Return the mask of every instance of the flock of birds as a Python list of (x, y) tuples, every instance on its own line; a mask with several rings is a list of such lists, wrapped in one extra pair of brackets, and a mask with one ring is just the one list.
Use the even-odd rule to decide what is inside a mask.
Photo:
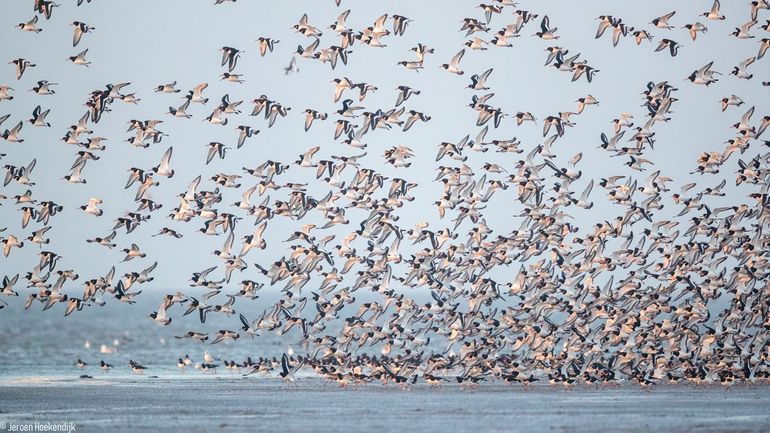
[[(412, 49), (416, 57), (393, 66), (415, 72), (432, 65), (457, 76), (457, 85), (474, 91), (470, 104), (478, 129), (458, 140), (436, 143), (436, 181), (443, 190), (431, 203), (445, 225), (400, 226), (399, 213), (425, 210), (426, 198), (412, 195), (418, 185), (404, 177), (386, 176), (364, 149), (367, 135), (441, 126), (428, 114), (406, 107), (420, 96), (420, 89), (398, 85), (392, 107), (364, 107), (366, 96), (380, 89), (373, 84), (338, 77), (328, 87), (338, 111), (304, 110), (304, 130), (333, 121), (335, 149), (351, 146), (354, 151), (320, 159), (320, 146), (307, 149), (294, 161), (266, 160), (239, 173), (217, 173), (195, 178), (171, 200), (161, 203), (149, 197), (175, 174), (173, 147), (168, 147), (155, 167), (129, 167), (125, 188), (135, 188), (134, 211), (104, 216), (102, 199), (92, 198), (80, 207), (84, 218), (115, 218), (108, 234), (82, 240), (108, 249), (119, 248), (125, 254), (119, 267), (146, 257), (145, 265), (119, 275), (114, 266), (102, 275), (84, 275), (67, 267), (46, 234), (59, 214), (72, 211), (53, 201), (56, 185), (36, 186), (35, 159), (19, 162), (28, 128), (61, 127), (64, 142), (80, 149), (62, 182), (90, 185), (87, 166), (98, 164), (106, 141), (92, 130), (116, 103), (142, 104), (130, 83), (107, 84), (85, 95), (87, 111), (69, 127), (49, 124), (44, 100), (55, 94), (56, 84), (40, 79), (25, 97), (9, 85), (0, 85), (0, 105), (17, 97), (40, 99), (30, 119), (16, 118), (2, 134), (5, 155), (4, 222), (14, 208), (21, 219), (21, 231), (1, 233), (4, 257), (34, 249), (40, 261), (23, 275), (4, 266), (0, 307), (18, 295), (24, 308), (61, 309), (66, 316), (110, 303), (134, 304), (162, 259), (140, 247), (152, 214), (162, 209), (171, 222), (151, 232), (172, 242), (184, 236), (219, 237), (225, 241), (213, 254), (218, 264), (191, 274), (190, 288), (163, 295), (148, 319), (174, 328), (173, 318), (194, 314), (201, 329), (178, 332), (176, 337), (211, 344), (275, 334), (307, 349), (306, 354), (225, 362), (225, 367), (246, 374), (275, 372), (289, 383), (301, 369), (344, 386), (380, 381), (405, 387), (423, 381), (435, 387), (447, 381), (466, 387), (489, 381), (528, 385), (538, 380), (556, 385), (636, 383), (646, 388), (659, 383), (724, 384), (770, 381), (770, 197), (770, 152), (763, 138), (770, 122), (736, 94), (722, 98), (721, 109), (737, 113), (725, 147), (700, 154), (691, 171), (703, 180), (670, 190), (675, 180), (652, 168), (656, 130), (673, 118), (677, 87), (669, 81), (639, 83), (643, 113), (618, 113), (610, 130), (596, 134), (598, 149), (626, 161), (622, 174), (593, 180), (581, 170), (582, 151), (560, 166), (553, 148), (599, 100), (590, 94), (577, 99), (577, 110), (536, 116), (529, 112), (507, 113), (492, 103), (493, 68), (466, 76), (462, 60), (467, 50), (482, 51), (516, 46), (529, 38), (543, 40), (546, 66), (571, 75), (572, 81), (601, 79), (600, 70), (560, 45), (558, 27), (545, 15), (519, 8), (512, 0), (492, 0), (473, 8), (457, 23), (467, 40), (457, 53), (438, 53), (423, 40)], [(744, 17), (724, 17), (718, 0), (700, 16), (662, 15), (642, 28), (610, 15), (599, 16), (596, 39), (611, 33), (612, 45), (627, 37), (676, 57), (681, 35), (696, 41), (701, 33), (735, 27), (734, 37), (757, 44), (758, 53), (732, 69), (736, 79), (752, 80), (749, 68), (764, 57), (770, 44), (770, 23), (759, 25), (770, 9), (767, 0), (751, 1)], [(284, 72), (299, 73), (303, 62), (319, 61), (333, 69), (344, 68), (358, 45), (384, 49), (389, 38), (406, 38), (419, 21), (385, 13), (364, 29), (349, 27), (347, 9), (327, 28), (303, 15), (292, 28), (300, 42)], [(156, 85), (155, 93), (182, 96), (183, 104), (129, 122), (127, 143), (139, 148), (158, 147), (167, 136), (161, 119), (199, 117), (216, 128), (240, 117), (242, 101), (227, 95), (209, 99), (205, 81), (188, 91), (174, 82)], [(32, 20), (19, 22), (19, 31), (37, 33), (58, 24), (55, 1), (35, 0)], [(297, 111), (264, 94), (252, 100), (254, 119), (262, 118), (266, 128)], [(618, 210), (617, 216), (597, 215), (594, 226), (582, 230), (569, 214), (577, 208), (589, 210), (601, 196)], [(220, 81), (243, 82), (237, 65), (250, 60), (242, 49), (223, 46)], [(503, 231), (490, 229), (483, 213), (494, 196), (504, 195), (512, 224)], [(280, 299), (256, 317), (245, 317), (239, 306), (255, 301), (266, 286), (280, 289)], [(724, 77), (705, 59), (685, 80), (688, 86), (713, 86)], [(512, 127), (541, 123), (543, 141), (529, 144), (495, 134)], [(384, 162), (395, 170), (409, 167), (416, 151), (400, 144), (384, 151)], [(267, 243), (264, 233), (277, 220), (297, 222), (284, 245)], [(9, 59), (20, 87), (36, 72), (34, 59)], [(289, 41), (265, 34), (256, 40), (260, 57), (274, 55)], [(73, 48), (99, 35), (92, 24), (74, 21)], [(313, 197), (305, 184), (291, 181), (294, 172), (310, 173), (328, 192)], [(210, 141), (200, 162), (227, 158), (232, 146)], [(230, 316), (232, 328), (206, 332), (206, 318), (213, 314)], [(237, 149), (256, 139), (258, 128), (238, 125)], [(728, 182), (750, 191), (747, 200), (723, 192)], [(249, 261), (252, 250), (266, 250), (275, 258), (268, 263)], [(67, 60), (78, 66), (90, 66), (87, 48)], [(233, 189), (243, 194), (237, 203), (224, 203), (222, 191)], [(672, 219), (659, 218), (663, 204), (680, 210)], [(193, 104), (210, 108), (208, 117), (192, 113)], [(208, 372), (219, 366), (208, 358), (198, 368)], [(416, 302), (411, 292), (430, 294), (429, 302)], [(356, 301), (356, 291), (369, 292), (370, 301)], [(139, 374), (147, 368), (131, 360), (130, 369)], [(177, 362), (183, 370), (193, 364), (187, 357)], [(729, 198), (735, 204), (719, 207), (712, 204)], [(479, 165), (471, 154), (486, 155)]]

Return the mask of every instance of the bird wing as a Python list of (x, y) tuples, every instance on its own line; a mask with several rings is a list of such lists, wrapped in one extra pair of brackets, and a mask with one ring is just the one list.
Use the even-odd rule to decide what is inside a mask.
[(479, 81), (483, 84), (488, 78), (491, 74), (493, 70), (493, 68), (491, 68), (489, 69), (480, 75)]
[(481, 145), (483, 142), (486, 135), (488, 131), (488, 126), (485, 126), (477, 135), (475, 141), (477, 145)]
[(172, 154), (173, 150), (173, 147), (169, 147), (163, 156), (160, 163), (161, 167), (165, 168), (166, 169), (169, 167)]
[(72, 43), (73, 41), (73, 47), (77, 46), (82, 38), (83, 32), (80, 26), (78, 26), (80, 25), (76, 26), (74, 31), (73, 38)]
[(741, 118), (741, 124), (749, 125), (748, 124), (753, 114), (756, 106), (752, 106)]
[(267, 224), (266, 220), (259, 226), (255, 229), (254, 234), (254, 238), (257, 239), (261, 239), (266, 228)]
[(320, 43), (320, 39), (318, 39), (316, 38), (313, 42), (304, 49), (303, 52), (308, 52), (313, 53), (318, 47)]
[(282, 371), (284, 376), (289, 376), (291, 367), (289, 363), (288, 356), (284, 353), (282, 357), (281, 362)]
[(698, 74), (701, 75), (703, 74), (711, 68), (713, 64), (713, 61), (711, 61), (698, 70)]
[(715, 14), (719, 14), (720, 6), (720, 4), (719, 0), (714, 0), (714, 1), (710, 10), (710, 13)]
[(344, 26), (345, 21), (350, 13), (351, 12), (350, 8), (339, 15), (337, 19), (337, 24), (340, 26)]
[(594, 185), (594, 183), (593, 179), (592, 179), (589, 184), (583, 192), (580, 197), (582, 201), (588, 200), (587, 199), (589, 195)]
[(389, 14), (385, 14), (381, 16), (375, 21), (374, 26), (376, 28), (384, 28), (386, 19), (387, 19), (388, 15)]
[(209, 164), (213, 159), (216, 154), (217, 154), (218, 150), (216, 146), (210, 145), (208, 151), (206, 160), (206, 164)]
[(753, 57), (753, 56), (746, 59), (742, 62), (740, 64), (741, 68), (744, 69), (745, 69), (750, 65), (756, 60), (756, 57)]
[(461, 60), (465, 53), (465, 49), (463, 49), (459, 52), (451, 59), (450, 64), (455, 67), (458, 67)]
[(27, 175), (27, 176), (31, 173), (34, 168), (36, 164), (36, 158), (33, 158), (33, 159), (27, 166), (25, 170), (25, 175)]
[(234, 233), (232, 230), (225, 242), (222, 250), (222, 254), (226, 255), (230, 255), (230, 253), (234, 240)]

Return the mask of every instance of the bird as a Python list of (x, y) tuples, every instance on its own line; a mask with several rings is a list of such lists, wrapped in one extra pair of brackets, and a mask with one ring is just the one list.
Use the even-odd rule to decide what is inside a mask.
[(33, 126), (42, 127), (49, 127), (52, 125), (48, 122), (44, 119), (50, 114), (50, 109), (43, 111), (39, 105), (33, 110), (32, 117), (28, 120)]
[(414, 21), (404, 16), (394, 14), (392, 17), (393, 23), (393, 34), (396, 36), (403, 36), (405, 32), (408, 27), (409, 23)]
[(309, 23), (309, 19), (307, 14), (303, 14), (298, 23), (292, 26), (295, 31), (296, 32), (308, 37), (320, 38), (323, 34), (319, 29)]
[(225, 159), (226, 151), (230, 148), (219, 142), (211, 142), (207, 145), (209, 148), (208, 153), (206, 159), (206, 164), (208, 164), (213, 160), (214, 156), (218, 155), (220, 159)]
[(722, 98), (720, 102), (722, 111), (724, 112), (729, 106), (740, 106), (744, 104), (744, 101), (739, 97), (735, 95), (732, 95), (729, 97)]
[(151, 169), (155, 174), (169, 178), (173, 178), (175, 171), (170, 168), (170, 163), (173, 152), (173, 147), (169, 147), (163, 155), (159, 164)]
[(142, 375), (147, 368), (146, 367), (139, 364), (132, 360), (129, 360), (129, 366), (131, 369), (135, 374)]
[(228, 72), (232, 73), (237, 65), (237, 62), (241, 54), (245, 52), (232, 47), (224, 46), (220, 50), (222, 53), (221, 66), (227, 65)]
[(401, 85), (396, 88), (399, 92), (397, 97), (395, 106), (397, 107), (401, 105), (413, 95), (420, 95), (421, 91), (413, 89), (407, 86)]
[(167, 114), (170, 114), (175, 117), (180, 118), (186, 118), (188, 119), (192, 117), (191, 115), (187, 113), (187, 109), (188, 109), (192, 99), (190, 95), (187, 95), (184, 103), (180, 106), (176, 108), (170, 106)]
[(683, 28), (688, 30), (692, 40), (695, 41), (699, 32), (706, 33), (708, 28), (699, 22), (694, 22), (696, 23), (688, 24), (684, 25)]
[(712, 20), (725, 20), (725, 16), (720, 13), (720, 0), (714, 0), (710, 10), (708, 12), (704, 12), (702, 15)]
[(260, 56), (264, 57), (268, 51), (272, 53), (275, 47), (280, 41), (267, 37), (258, 37), (257, 41), (259, 45), (259, 50)]
[(34, 15), (32, 19), (26, 22), (19, 23), (17, 26), (20, 30), (34, 32), (39, 33), (44, 29), (37, 27), (38, 17), (37, 15)]
[(172, 317), (167, 317), (166, 312), (168, 305), (166, 302), (163, 302), (158, 308), (156, 312), (150, 313), (149, 317), (157, 323), (165, 326), (169, 325), (172, 321)]
[(731, 33), (734, 36), (739, 39), (752, 39), (756, 36), (751, 35), (750, 32), (751, 28), (758, 22), (752, 20), (744, 23), (739, 27), (735, 28), (735, 31)]
[(240, 335), (236, 332), (228, 330), (219, 330), (216, 337), (211, 344), (216, 344), (227, 339), (237, 340), (238, 339)]
[(108, 247), (106, 248), (111, 249), (117, 246), (116, 244), (112, 243), (116, 235), (116, 231), (112, 231), (108, 236), (104, 237), (97, 237), (93, 239), (87, 239), (86, 241), (89, 243), (96, 243), (103, 246)]
[(696, 70), (690, 74), (687, 79), (688, 79), (695, 84), (705, 85), (708, 86), (713, 83), (718, 81), (718, 78), (715, 78), (714, 75), (719, 75), (719, 73), (710, 69), (713, 65), (713, 61), (708, 63), (699, 69)]
[(21, 143), (25, 140), (18, 137), (23, 127), (23, 122), (20, 121), (15, 127), (10, 130), (5, 130), (0, 136), (5, 140), (9, 142)]
[(9, 64), (14, 64), (16, 71), (16, 80), (20, 80), (28, 68), (36, 67), (37, 65), (33, 63), (26, 59), (19, 58), (11, 61)]
[(137, 257), (142, 258), (146, 257), (146, 253), (141, 252), (138, 246), (132, 243), (130, 248), (126, 248), (122, 250), (126, 255), (123, 260), (124, 262), (132, 260)]
[(770, 47), (770, 38), (762, 38), (760, 48), (756, 58), (758, 60), (764, 57), (765, 53), (767, 52)]
[(551, 28), (549, 19), (547, 15), (544, 15), (541, 21), (540, 26), (540, 31), (535, 33), (533, 36), (536, 36), (544, 40), (554, 40), (559, 39), (559, 36), (554, 33), (559, 29), (556, 27)]
[[(174, 88), (177, 84), (177, 81), (173, 81), (173, 82), (156, 86), (155, 91), (157, 93), (178, 93), (182, 91), (179, 89)], [(204, 88), (208, 85), (201, 87), (201, 92)]]
[(735, 66), (730, 73), (738, 78), (750, 80), (754, 75), (747, 72), (747, 68), (751, 65), (756, 61), (756, 57), (752, 56), (742, 61), (739, 66)]
[(83, 34), (89, 33), (96, 29), (95, 27), (87, 25), (87, 24), (79, 21), (75, 21), (71, 23), (74, 28), (73, 41), (73, 47), (76, 47), (80, 42)]
[(39, 80), (36, 86), (30, 90), (34, 92), (39, 95), (52, 95), (57, 92), (49, 87), (52, 86), (59, 85), (56, 83), (51, 83), (46, 80)]
[(88, 66), (92, 63), (87, 61), (85, 57), (89, 49), (85, 49), (79, 53), (74, 56), (71, 56), (66, 59), (76, 65), (80, 65), (88, 67)]
[(639, 45), (644, 41), (646, 40), (648, 41), (652, 41), (652, 37), (647, 31), (643, 30), (637, 30), (632, 33), (635, 39), (636, 44)]
[(315, 110), (309, 109), (305, 110), (306, 115), (304, 128), (306, 133), (310, 129), (312, 125), (315, 120), (326, 120), (328, 116), (327, 113), (322, 113)]
[(79, 206), (85, 213), (99, 217), (103, 215), (104, 210), (96, 207), (104, 202), (100, 199), (96, 198), (89, 198), (87, 205)]
[(279, 375), (284, 382), (288, 384), (294, 384), (296, 381), (295, 375), (298, 370), (304, 365), (304, 360), (301, 360), (300, 362), (293, 366), (290, 363), (288, 356), (284, 353), (281, 359), (281, 371)]
[(429, 116), (423, 113), (419, 112), (415, 110), (409, 110), (409, 116), (405, 122), (402, 129), (405, 132), (409, 130), (418, 120), (423, 122), (427, 122), (431, 120), (431, 116)]
[(490, 90), (486, 86), (486, 82), (493, 71), (493, 67), (484, 72), (480, 75), (474, 74), (471, 78), (472, 83), (467, 87), (473, 90)]
[(61, 5), (49, 0), (36, 0), (34, 6), (35, 12), (42, 14), (46, 19), (50, 19), (52, 15), (53, 9)]
[(459, 75), (463, 75), (465, 72), (459, 69), (459, 64), (465, 53), (465, 49), (462, 49), (453, 57), (448, 64), (442, 64), (441, 67), (451, 73)]
[(296, 59), (293, 55), (290, 60), (290, 62), (288, 66), (284, 68), (284, 74), (287, 75), (294, 73), (299, 72), (299, 68), (296, 65)]
[(668, 22), (676, 13), (676, 11), (672, 11), (672, 12), (656, 18), (649, 22), (654, 25), (658, 28), (665, 29), (672, 29), (673, 27)]
[(662, 38), (659, 43), (655, 50), (656, 52), (668, 49), (671, 57), (675, 57), (677, 55), (678, 51), (681, 46), (675, 41), (668, 39)]

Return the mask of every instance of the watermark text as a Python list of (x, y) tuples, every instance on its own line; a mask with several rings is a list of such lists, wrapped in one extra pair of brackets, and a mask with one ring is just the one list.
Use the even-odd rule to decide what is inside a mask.
[(75, 422), (54, 422), (46, 421), (24, 422), (16, 422), (0, 421), (0, 432), (47, 432), (72, 433), (77, 431)]

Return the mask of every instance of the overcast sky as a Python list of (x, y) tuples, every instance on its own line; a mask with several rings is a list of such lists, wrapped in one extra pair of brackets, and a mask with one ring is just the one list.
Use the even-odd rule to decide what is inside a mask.
[[(0, 115), (11, 114), (2, 130), (30, 117), (36, 105), (51, 109), (50, 128), (36, 128), (26, 123), (21, 133), (24, 143), (0, 142), (1, 164), (25, 165), (35, 158), (33, 197), (39, 201), (52, 200), (65, 208), (51, 220), (47, 249), (62, 256), (59, 269), (74, 269), (87, 279), (102, 275), (124, 257), (119, 250), (136, 242), (149, 257), (118, 266), (118, 273), (139, 270), (158, 260), (155, 285), (165, 290), (184, 286), (191, 273), (222, 262), (209, 253), (220, 248), (226, 236), (208, 237), (194, 231), (203, 226), (199, 218), (185, 225), (166, 218), (191, 180), (200, 174), (206, 179), (217, 173), (242, 174), (242, 167), (254, 168), (268, 159), (289, 163), (312, 146), (322, 147), (315, 159), (361, 152), (334, 140), (333, 78), (345, 77), (379, 87), (361, 103), (370, 111), (393, 108), (398, 84), (421, 90), (403, 105), (433, 117), (429, 123), (417, 123), (409, 132), (379, 130), (364, 136), (369, 146), (361, 165), (420, 184), (414, 202), (397, 212), (403, 229), (428, 220), (435, 229), (454, 225), (450, 218), (440, 222), (435, 206), (442, 187), (434, 181), (438, 143), (477, 135), (476, 112), (467, 107), (474, 92), (466, 88), (472, 74), (495, 68), (488, 83), (495, 95), (490, 102), (509, 114), (530, 110), (540, 121), (518, 127), (509, 116), (486, 139), (519, 138), (526, 153), (542, 142), (542, 118), (577, 109), (576, 99), (591, 94), (601, 102), (572, 119), (578, 124), (553, 146), (559, 166), (581, 151), (583, 176), (573, 188), (579, 193), (591, 180), (609, 176), (633, 174), (641, 181), (656, 169), (674, 179), (672, 189), (694, 180), (715, 185), (725, 176), (729, 182), (724, 202), (743, 203), (748, 190), (732, 188), (737, 157), (730, 160), (720, 176), (690, 176), (700, 152), (724, 149), (724, 141), (734, 136), (731, 128), (749, 106), (756, 105), (755, 121), (770, 111), (770, 89), (759, 84), (770, 79), (767, 58), (752, 64), (753, 80), (741, 80), (728, 74), (732, 67), (756, 53), (767, 32), (755, 26), (756, 39), (738, 40), (729, 33), (749, 18), (747, 2), (722, 2), (726, 21), (712, 21), (698, 15), (710, 9), (711, 1), (677, 2), (671, 30), (656, 29), (648, 22), (673, 10), (671, 2), (564, 1), (521, 1), (518, 7), (539, 14), (513, 41), (513, 47), (467, 52), (461, 63), (465, 76), (457, 76), (440, 69), (469, 40), (459, 29), (463, 17), (484, 18), (475, 2), (417, 1), (360, 2), (306, 1), (259, 2), (246, 0), (215, 6), (209, 0), (129, 1), (96, 0), (75, 8), (76, 0), (61, 0), (51, 19), (39, 19), (40, 34), (20, 31), (15, 25), (33, 18), (32, 0), (4, 1), (0, 22), (0, 83), (14, 87), (13, 101), (0, 101)], [(645, 154), (656, 166), (641, 174), (629, 171), (624, 158), (613, 158), (598, 147), (600, 133), (612, 134), (611, 120), (623, 112), (633, 113), (640, 125), (646, 112), (641, 94), (648, 82), (667, 80), (678, 89), (671, 122), (655, 125), (655, 148)], [(372, 24), (382, 13), (412, 18), (404, 36), (385, 36), (385, 49), (354, 44), (347, 66), (339, 64), (336, 70), (317, 61), (298, 59), (299, 72), (286, 76), (283, 71), (297, 47), (313, 41), (291, 30), (305, 12), (312, 24), (322, 29), (321, 48), (340, 43), (328, 26), (347, 8), (353, 9), (346, 24), (357, 31)], [(60, 140), (82, 115), (89, 92), (120, 81), (132, 84), (122, 91), (142, 99), (136, 106), (115, 101), (99, 123), (91, 125), (95, 135), (109, 138), (99, 161), (89, 161), (83, 173), (89, 183), (79, 186), (62, 181), (79, 149)], [(109, 234), (115, 218), (135, 209), (134, 188), (124, 190), (128, 167), (154, 167), (169, 146), (173, 146), (173, 179), (162, 178), (150, 196), (164, 207), (130, 235), (119, 230), (114, 251), (86, 243), (85, 239)], [(287, 253), (287, 235), (304, 223), (324, 223), (316, 211), (300, 222), (275, 217), (268, 227), (266, 251), (251, 252), (246, 262), (268, 264)], [(545, 48), (557, 44), (587, 60), (600, 71), (592, 82), (570, 82), (571, 74), (544, 67)], [(521, 207), (511, 190), (497, 195), (484, 212), (490, 226), (502, 235), (519, 226)], [(620, 16), (628, 25), (649, 30), (655, 39), (637, 46), (630, 36), (613, 49), (610, 34), (594, 40), (598, 14)], [(1, 190), (0, 227), (8, 227), (0, 236), (26, 237), (43, 225), (33, 222), (24, 230), (12, 197), (28, 189), (14, 182)], [(169, 136), (143, 150), (124, 142), (129, 119), (165, 121), (158, 127)], [(622, 214), (625, 209), (604, 203), (605, 191), (595, 187), (592, 198), (596, 205), (592, 210), (569, 209), (582, 227)], [(251, 100), (263, 94), (293, 109), (270, 129), (262, 118), (250, 117)], [(30, 243), (0, 261), (0, 275), (28, 272), (38, 261), (39, 248)], [(192, 119), (178, 119), (164, 113), (182, 103), (181, 95), (201, 82), (209, 82), (207, 106), (191, 105)], [(231, 116), (227, 126), (215, 126), (202, 121), (226, 92), (232, 101), (243, 100), (242, 115)], [(244, 74), (245, 84), (219, 81), (222, 45), (245, 50), (235, 72)], [(485, 160), (510, 169), (524, 156), (498, 154), (492, 149), (486, 154), (470, 152), (468, 163), (481, 176)], [(329, 188), (313, 179), (314, 170), (294, 166), (277, 182), (311, 182), (308, 192), (320, 200)], [(383, 150), (402, 143), (415, 151), (412, 167), (397, 169), (384, 164)], [(710, 60), (723, 76), (709, 89), (682, 80)], [(419, 73), (396, 65), (397, 61), (416, 59), (409, 50), (419, 42), (436, 49)], [(241, 190), (224, 189), (220, 211), (238, 213), (230, 204), (258, 180), (245, 175)], [(204, 166), (207, 143), (218, 140), (233, 148), (225, 158)], [(546, 13), (561, 39), (548, 42), (531, 36)], [(315, 123), (309, 133), (302, 130), (306, 107), (330, 113), (328, 121)], [(73, 48), (71, 22), (77, 20), (97, 28)], [(261, 129), (260, 134), (235, 151), (238, 124)], [(92, 197), (103, 199), (104, 216), (96, 218), (77, 209)], [(661, 38), (673, 39), (683, 45), (676, 57), (653, 50)], [(260, 35), (280, 40), (274, 52), (259, 58), (256, 40)], [(514, 8), (509, 6), (489, 24), (493, 31), (515, 22)], [(11, 60), (21, 57), (38, 64), (17, 81)], [(29, 92), (38, 79), (59, 83), (51, 97)], [(709, 28), (693, 42), (682, 26), (699, 20)], [(719, 99), (734, 93), (747, 104), (721, 112)], [(64, 60), (87, 48), (90, 67), (78, 66)], [(181, 94), (153, 93), (155, 86), (177, 80)], [(165, 225), (181, 232), (185, 238), (150, 237)], [(237, 228), (236, 239), (253, 231), (252, 219), (246, 217)], [(367, 215), (365, 211), (350, 209), (347, 216), (355, 225)], [(667, 197), (661, 217), (678, 212)], [(271, 199), (287, 199), (285, 190), (271, 193)], [(252, 273), (234, 277), (234, 282), (255, 277)], [(211, 181), (202, 183), (201, 189), (214, 189)], [(352, 232), (352, 225), (330, 233)], [(471, 227), (468, 222), (459, 229), (463, 234)], [(760, 23), (770, 16), (763, 10)]]

